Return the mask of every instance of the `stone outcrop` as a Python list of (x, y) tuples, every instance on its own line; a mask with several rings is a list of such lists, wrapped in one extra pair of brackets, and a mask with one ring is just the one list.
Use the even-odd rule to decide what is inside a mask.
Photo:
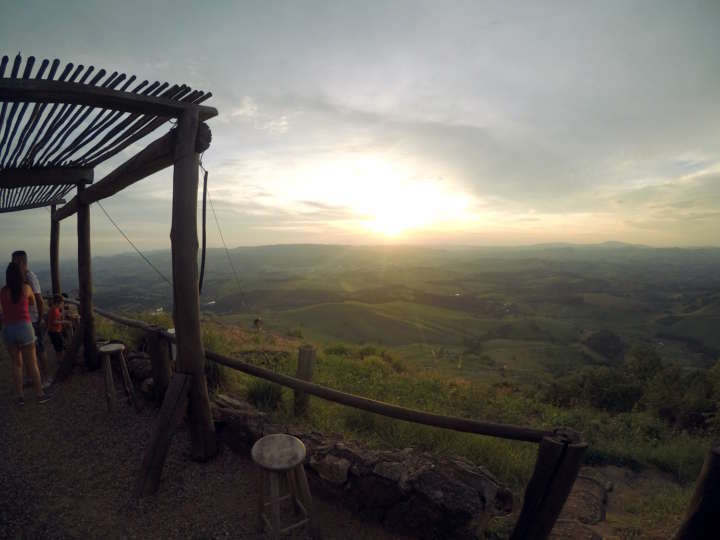
[(286, 432), (302, 439), (309, 451), (305, 466), (314, 493), (341, 499), (347, 505), (367, 518), (380, 521), (390, 530), (412, 534), (420, 538), (476, 538), (493, 516), (510, 514), (513, 506), (513, 494), (487, 471), (465, 460), (457, 458), (443, 458), (409, 448), (401, 451), (374, 450), (359, 444), (345, 442), (338, 436), (325, 436), (318, 433), (306, 433), (289, 426), (271, 424), (268, 416), (246, 403), (221, 395), (215, 398), (212, 407), (220, 439), (236, 451), (245, 451), (259, 438), (269, 433)]
[(132, 378), (140, 382), (152, 377), (152, 363), (149, 355), (141, 352), (133, 352), (128, 355), (127, 359), (128, 369)]

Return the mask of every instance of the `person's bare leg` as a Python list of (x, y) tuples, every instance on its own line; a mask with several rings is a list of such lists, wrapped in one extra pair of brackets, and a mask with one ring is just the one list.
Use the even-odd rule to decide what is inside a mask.
[(22, 348), (23, 357), (28, 364), (30, 369), (30, 373), (37, 396), (40, 397), (44, 395), (40, 373), (38, 368), (35, 344), (32, 344)]
[(22, 399), (24, 395), (23, 388), (23, 365), (21, 353), (18, 347), (14, 345), (8, 347), (8, 352), (11, 358), (12, 375), (17, 397)]

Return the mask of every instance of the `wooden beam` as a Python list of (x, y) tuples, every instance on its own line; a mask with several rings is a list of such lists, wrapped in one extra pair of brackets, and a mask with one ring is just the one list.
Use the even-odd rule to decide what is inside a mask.
[[(85, 366), (90, 370), (99, 368), (96, 348), (93, 307), (92, 302), (91, 246), (90, 241), (90, 212), (89, 205), (80, 203), (77, 215), (78, 266), (78, 274), (80, 309), (80, 314), (83, 328), (82, 332), (83, 338)], [(81, 193), (84, 189), (84, 185), (78, 185), (78, 192)]]
[[(175, 130), (172, 130), (165, 135), (152, 142), (144, 149), (111, 172), (98, 182), (88, 187), (82, 194), (75, 197), (66, 205), (59, 209), (55, 215), (55, 219), (62, 220), (77, 212), (78, 204), (82, 199), (87, 205), (109, 197), (128, 187), (138, 181), (172, 165), (174, 161), (175, 143)], [(209, 147), (212, 135), (210, 129), (207, 124), (201, 123), (198, 128), (195, 148), (197, 152), (201, 153)]]
[(160, 410), (149, 446), (145, 453), (134, 492), (136, 497), (155, 493), (158, 489), (164, 464), (176, 429), (186, 412), (188, 403), (188, 396), (192, 381), (192, 377), (177, 373), (172, 378)]
[(0, 208), (0, 213), (6, 213), (40, 208), (48, 206), (56, 205), (61, 204), (65, 204), (66, 201), (63, 199), (55, 199), (34, 203), (24, 204), (17, 206), (12, 206), (4, 208)]
[(0, 170), (0, 188), (16, 188), (30, 186), (37, 186), (41, 185), (46, 186), (71, 185), (82, 183), (92, 183), (94, 175), (93, 168), (75, 167), (46, 167), (44, 168), (17, 168)]
[(55, 215), (55, 219), (62, 220), (77, 212), (80, 200), (86, 204), (90, 204), (111, 196), (138, 181), (173, 164), (174, 158), (174, 150), (175, 134), (174, 130), (151, 143), (147, 147), (124, 163), (119, 166), (99, 181), (86, 189), (83, 193), (73, 198), (69, 203), (58, 210)]
[(217, 454), (217, 441), (210, 409), (205, 370), (205, 354), (201, 335), (197, 256), (198, 248), (197, 225), (198, 167), (199, 156), (196, 151), (196, 139), (199, 121), (196, 109), (187, 109), (178, 121), (175, 149), (175, 160), (173, 178), (173, 193), (171, 239), (174, 302), (173, 315), (177, 339), (176, 371), (193, 377), (189, 395), (189, 414), (192, 449), (191, 453), (194, 459), (204, 462)]
[(114, 90), (102, 87), (76, 83), (36, 79), (16, 79), (0, 78), (0, 101), (79, 104), (125, 112), (146, 114), (156, 116), (179, 117), (187, 110), (195, 110), (201, 121), (217, 116), (218, 112), (214, 107), (202, 106), (170, 99)]
[(55, 212), (56, 205), (51, 205), (51, 219), (50, 242), (50, 260), (51, 274), (52, 290), (53, 294), (61, 294), (59, 267), (59, 244), (60, 222), (52, 218)]

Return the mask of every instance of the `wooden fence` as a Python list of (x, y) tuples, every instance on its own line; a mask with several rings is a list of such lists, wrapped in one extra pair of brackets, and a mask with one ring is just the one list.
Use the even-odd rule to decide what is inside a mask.
[[(293, 389), (298, 394), (309, 394), (327, 400), (392, 418), (456, 431), (520, 441), (539, 443), (538, 456), (532, 476), (526, 488), (522, 508), (511, 538), (515, 540), (526, 539), (544, 539), (548, 537), (565, 503), (579, 472), (587, 446), (578, 432), (565, 428), (549, 430), (480, 421), (425, 412), (346, 393), (274, 371), (214, 352), (206, 350), (206, 358), (219, 364)], [(96, 313), (117, 323), (146, 332), (151, 343), (165, 340), (168, 344), (177, 342), (175, 334), (153, 325), (96, 308)], [(164, 459), (155, 452), (146, 457), (143, 469), (149, 480), (139, 479), (139, 493), (149, 493), (157, 489)], [(169, 390), (163, 404), (165, 410), (167, 400), (174, 403), (160, 414), (177, 419), (187, 384), (186, 377), (175, 374), (176, 385)], [(167, 373), (169, 358), (167, 352), (151, 354), (154, 373)], [(151, 449), (164, 448), (170, 444), (171, 433), (166, 433), (163, 440), (151, 442)], [(161, 396), (168, 388), (160, 388)], [(67, 302), (78, 305), (73, 299)]]

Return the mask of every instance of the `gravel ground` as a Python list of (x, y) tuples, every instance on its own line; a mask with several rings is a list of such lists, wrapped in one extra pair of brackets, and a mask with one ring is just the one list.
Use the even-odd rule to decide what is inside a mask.
[[(0, 538), (244, 538), (265, 538), (255, 532), (255, 471), (249, 458), (224, 448), (216, 459), (206, 464), (193, 463), (188, 456), (188, 432), (183, 427), (175, 436), (165, 467), (163, 481), (156, 495), (134, 500), (131, 494), (144, 451), (150, 439), (156, 409), (147, 403), (139, 413), (122, 401), (114, 414), (107, 413), (101, 372), (76, 374), (55, 386), (53, 399), (45, 404), (35, 404), (30, 390), (26, 394), (26, 404), (22, 407), (15, 404), (12, 394), (8, 360), (3, 350), (0, 354)], [(335, 502), (316, 499), (315, 521), (321, 539), (395, 539), (376, 524), (364, 522)]]

